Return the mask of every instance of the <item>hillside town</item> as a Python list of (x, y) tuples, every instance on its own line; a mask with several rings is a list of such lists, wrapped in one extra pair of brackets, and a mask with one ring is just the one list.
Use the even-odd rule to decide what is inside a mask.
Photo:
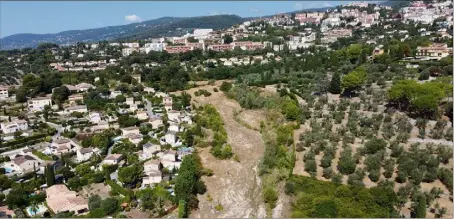
[[(267, 137), (267, 128), (278, 127), (275, 144), (283, 144), (273, 151), (267, 151), (268, 140), (263, 137), (265, 158), (253, 164), (263, 169), (270, 153), (275, 154), (276, 165), (292, 164), (290, 175), (301, 175), (311, 180), (332, 182), (338, 174), (340, 184), (370, 189), (352, 191), (364, 194), (365, 199), (382, 192), (372, 189), (396, 181), (403, 186), (390, 186), (396, 200), (387, 214), (367, 214), (368, 210), (332, 214), (313, 207), (303, 208), (301, 203), (324, 203), (323, 207), (335, 205), (327, 199), (320, 201), (315, 196), (293, 196), (294, 205), (275, 194), (279, 185), (282, 193), (301, 192), (301, 182), (293, 178), (282, 181), (286, 176), (278, 175), (279, 169), (270, 166), (259, 174), (273, 175), (276, 184), (262, 189), (273, 192), (273, 198), (263, 194), (266, 211), (257, 210), (257, 217), (274, 217), (279, 205), (289, 213), (276, 213), (277, 217), (444, 217), (452, 215), (452, 130), (452, 106), (453, 1), (411, 1), (403, 7), (393, 7), (363, 2), (355, 2), (322, 11), (281, 14), (254, 19), (222, 30), (199, 28), (180, 36), (154, 38), (131, 41), (80, 42), (75, 45), (60, 46), (49, 43), (27, 50), (2, 51), (0, 71), (9, 71), (0, 78), (0, 126), (1, 130), (0, 153), (0, 213), (5, 217), (86, 217), (90, 218), (117, 217), (139, 218), (158, 217), (235, 217), (233, 204), (229, 207), (222, 195), (214, 196), (216, 183), (208, 183), (211, 178), (228, 177), (235, 174), (233, 168), (220, 172), (205, 165), (210, 162), (244, 163), (251, 151), (240, 154), (232, 143), (231, 127), (224, 118), (231, 113), (237, 123)], [(281, 95), (271, 101), (291, 101), (278, 104), (283, 116), (274, 126), (267, 124), (279, 116), (271, 114), (257, 126), (240, 123), (242, 111), (275, 109), (259, 98), (268, 95)], [(401, 155), (410, 157), (419, 152), (409, 145), (410, 140), (434, 143), (423, 150), (430, 150), (433, 157), (412, 169), (424, 168), (424, 177), (400, 166), (420, 161), (399, 161)], [(431, 92), (443, 90), (414, 104), (402, 96), (391, 98), (409, 90), (387, 91), (412, 84), (398, 81), (415, 77), (415, 87), (440, 83), (436, 86), (424, 88)], [(369, 149), (367, 142), (349, 119), (356, 114), (358, 126), (370, 125), (365, 132), (372, 133), (374, 119), (387, 121), (390, 137), (377, 128), (375, 147), (386, 141), (381, 149)], [(332, 136), (317, 140), (314, 133), (329, 126), (335, 124), (341, 142), (342, 152), (329, 151)], [(398, 117), (385, 110), (386, 102), (399, 102), (396, 114), (407, 114), (411, 128), (405, 139)], [(338, 158), (351, 147), (347, 144), (364, 145), (353, 149), (351, 156), (361, 168), (345, 172)], [(242, 109), (233, 111), (211, 110), (219, 100), (229, 109), (228, 101), (222, 102), (221, 94), (239, 103)], [(302, 126), (301, 136), (279, 137), (294, 132), (285, 128), (294, 123)], [(331, 89), (334, 79), (342, 73), (342, 94)], [(413, 133), (422, 123), (442, 132), (438, 136), (428, 129)], [(342, 104), (350, 104), (338, 122), (334, 123)], [(383, 212), (389, 207), (374, 201), (374, 211)], [(391, 175), (386, 177), (389, 156), (393, 157)], [(244, 88), (243, 84), (263, 90), (263, 95)], [(332, 152), (329, 162), (330, 169), (325, 172), (323, 161)], [(347, 197), (351, 191), (346, 187), (335, 191)], [(292, 161), (280, 159), (281, 154), (298, 157)], [(434, 145), (448, 145), (450, 149), (431, 149)], [(368, 79), (361, 82), (361, 72), (367, 72)], [(424, 92), (415, 91), (410, 95), (423, 95)], [(326, 75), (314, 76), (320, 70)], [(361, 182), (365, 176), (370, 184)], [(371, 167), (376, 161), (378, 170)], [(435, 175), (428, 179), (432, 169)], [(313, 161), (315, 170), (309, 168)], [(362, 180), (352, 179), (360, 175)]]

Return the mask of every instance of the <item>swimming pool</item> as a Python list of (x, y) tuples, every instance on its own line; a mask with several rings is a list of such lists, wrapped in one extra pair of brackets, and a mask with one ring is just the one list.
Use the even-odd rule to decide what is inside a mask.
[(32, 217), (33, 216), (37, 215), (41, 215), (45, 213), (47, 210), (47, 208), (42, 204), (40, 204), (36, 210), (37, 211), (33, 211), (31, 206), (28, 206), (26, 209), (27, 214)]
[(13, 171), (12, 168), (4, 167), (6, 168), (4, 168), (6, 173), (11, 173)]

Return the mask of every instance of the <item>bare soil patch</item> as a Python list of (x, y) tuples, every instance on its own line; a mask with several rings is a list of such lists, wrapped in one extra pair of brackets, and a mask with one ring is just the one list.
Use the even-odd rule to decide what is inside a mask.
[[(187, 91), (192, 97), (192, 102), (197, 106), (207, 104), (211, 104), (217, 109), (223, 120), (228, 137), (228, 143), (232, 146), (233, 152), (239, 157), (240, 163), (233, 160), (221, 160), (216, 158), (209, 153), (209, 147), (198, 149), (202, 162), (203, 166), (213, 170), (214, 175), (210, 177), (202, 177), (207, 187), (207, 193), (203, 195), (199, 196), (199, 209), (192, 212), (190, 216), (196, 218), (249, 218), (253, 217), (264, 218), (266, 215), (265, 207), (261, 193), (261, 182), (257, 172), (259, 162), (264, 152), (264, 145), (259, 132), (245, 127), (238, 123), (234, 119), (234, 112), (242, 110), (240, 106), (236, 101), (227, 98), (221, 91), (217, 92), (212, 91), (215, 87), (219, 87), (222, 81), (217, 81), (214, 86), (208, 85), (191, 89)], [(197, 97), (193, 93), (200, 89), (205, 89), (213, 94), (208, 97), (201, 96)], [(222, 205), (223, 210), (218, 212), (213, 208), (218, 204)], [(209, 193), (211, 201), (207, 198)]]

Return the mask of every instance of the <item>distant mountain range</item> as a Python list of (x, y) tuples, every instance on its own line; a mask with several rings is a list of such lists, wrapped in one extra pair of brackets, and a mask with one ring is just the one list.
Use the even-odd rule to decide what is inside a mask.
[[(235, 15), (216, 15), (212, 16), (188, 17), (187, 18), (179, 17), (165, 17), (126, 25), (112, 26), (100, 28), (81, 30), (73, 30), (65, 31), (53, 34), (32, 34), (28, 33), (16, 34), (9, 36), (0, 39), (0, 50), (6, 50), (26, 48), (30, 47), (33, 48), (43, 42), (54, 43), (61, 45), (74, 44), (78, 42), (96, 42), (104, 40), (136, 40), (156, 37), (175, 36), (181, 36), (197, 28), (210, 28), (216, 30), (227, 28), (237, 24), (241, 24), (245, 21), (254, 19), (258, 17), (249, 17), (245, 18)], [(333, 7), (325, 7), (323, 8), (315, 8), (285, 13), (289, 14), (303, 11), (307, 12), (316, 11), (324, 11)], [(380, 3), (381, 5), (395, 4), (399, 1), (389, 1)], [(262, 16), (262, 18), (270, 17), (274, 15)]]
[(213, 16), (207, 16), (183, 18), (179, 17), (165, 17), (126, 25), (112, 26), (101, 28), (82, 30), (75, 30), (65, 31), (53, 34), (31, 34), (27, 33), (11, 35), (0, 39), (0, 49), (5, 50), (18, 49), (30, 47), (35, 47), (40, 43), (46, 42), (60, 44), (58, 45), (73, 44), (80, 42), (95, 42), (105, 40), (125, 40), (144, 39), (153, 37), (172, 36), (179, 36), (198, 28), (211, 28), (216, 30), (230, 27), (236, 24), (244, 23), (245, 19), (235, 15), (217, 15)]

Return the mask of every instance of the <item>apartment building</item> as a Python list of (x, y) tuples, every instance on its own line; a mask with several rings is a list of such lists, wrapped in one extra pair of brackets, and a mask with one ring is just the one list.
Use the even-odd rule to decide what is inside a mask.
[(182, 53), (190, 51), (192, 51), (194, 47), (190, 46), (166, 46), (165, 50), (169, 53)]
[(417, 48), (416, 57), (419, 58), (433, 58), (440, 59), (448, 56), (453, 53), (453, 50), (446, 45), (448, 44), (438, 43), (433, 43), (432, 45), (425, 47), (418, 46)]
[(209, 50), (211, 50), (219, 52), (231, 50), (233, 49), (233, 46), (229, 44), (217, 44), (213, 45), (209, 45), (207, 48)]

